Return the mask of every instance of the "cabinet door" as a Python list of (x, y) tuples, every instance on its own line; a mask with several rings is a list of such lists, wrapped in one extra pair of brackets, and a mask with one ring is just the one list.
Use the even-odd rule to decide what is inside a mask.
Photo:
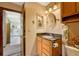
[(63, 11), (63, 17), (71, 16), (71, 15), (75, 14), (75, 2), (63, 2), (62, 5), (63, 7), (61, 11)]
[(42, 53), (46, 54), (48, 56), (52, 56), (52, 41), (51, 41), (48, 39), (43, 39), (42, 42)]
[(37, 37), (37, 45), (36, 43), (37, 47), (37, 55), (41, 56), (41, 43), (42, 41), (40, 40), (43, 40), (39, 37)]
[(59, 45), (57, 47), (53, 47), (52, 50), (52, 55), (55, 56), (61, 56), (62, 54), (62, 40), (61, 39), (57, 39), (54, 43), (53, 41), (53, 44), (56, 43)]
[(79, 2), (76, 2), (77, 6), (77, 13), (79, 13)]

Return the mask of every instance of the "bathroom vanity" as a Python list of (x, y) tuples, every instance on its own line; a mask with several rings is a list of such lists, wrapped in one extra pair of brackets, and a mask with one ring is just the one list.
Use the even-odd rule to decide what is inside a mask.
[(46, 33), (40, 33), (38, 34), (37, 35), (37, 41), (36, 48), (37, 46), (36, 51), (37, 49), (37, 55), (42, 56), (62, 56), (62, 36), (58, 34)]

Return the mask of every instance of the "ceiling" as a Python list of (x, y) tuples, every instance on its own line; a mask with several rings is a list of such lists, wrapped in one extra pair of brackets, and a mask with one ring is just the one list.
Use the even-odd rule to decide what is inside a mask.
[(37, 2), (42, 5), (46, 6), (51, 2)]
[[(36, 2), (38, 3), (45, 6), (49, 4), (51, 2)], [(25, 2), (12, 2), (12, 3), (22, 6), (24, 3)]]
[(12, 3), (22, 6), (24, 2), (12, 2)]

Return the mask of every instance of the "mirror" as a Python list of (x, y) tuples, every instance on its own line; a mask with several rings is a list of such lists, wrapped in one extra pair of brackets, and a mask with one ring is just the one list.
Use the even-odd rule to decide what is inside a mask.
[(51, 13), (47, 14), (47, 16), (46, 21), (47, 19), (46, 23), (47, 25), (47, 29), (50, 28), (48, 29), (53, 29), (55, 27), (56, 23), (56, 16), (52, 13)]

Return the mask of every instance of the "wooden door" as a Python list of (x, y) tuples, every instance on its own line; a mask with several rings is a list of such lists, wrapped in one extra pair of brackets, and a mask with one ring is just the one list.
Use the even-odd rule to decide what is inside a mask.
[(76, 3), (77, 7), (77, 13), (79, 13), (79, 2)]
[(76, 6), (75, 8), (75, 2), (63, 2), (62, 5), (63, 7), (61, 11), (63, 11), (62, 15), (63, 13), (63, 17), (71, 16), (71, 15), (75, 14), (75, 10)]
[(0, 7), (0, 56), (4, 55), (3, 54), (3, 38), (2, 27), (2, 9)]

